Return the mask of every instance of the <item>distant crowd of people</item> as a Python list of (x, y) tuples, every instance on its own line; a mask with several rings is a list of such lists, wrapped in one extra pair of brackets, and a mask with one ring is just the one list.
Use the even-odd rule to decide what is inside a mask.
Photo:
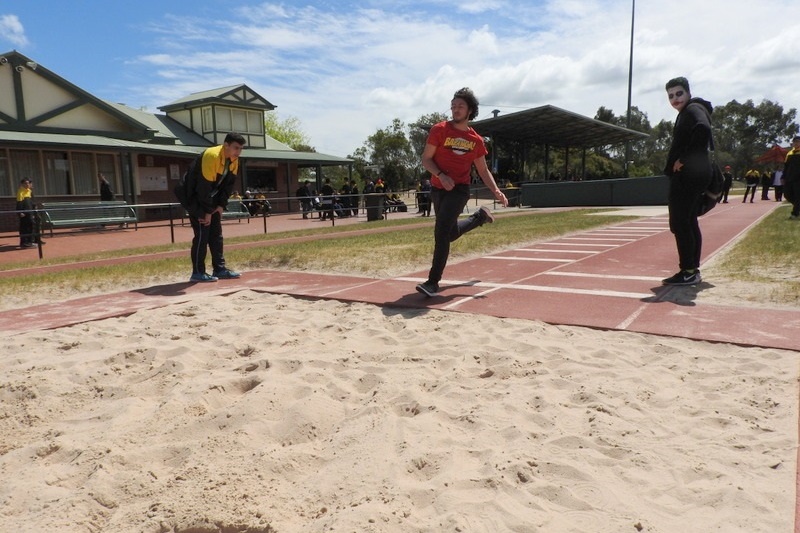
[[(754, 168), (748, 170), (744, 175), (745, 187), (746, 187), (743, 199), (743, 204), (748, 201), (753, 202), (757, 191), (760, 186), (761, 189), (760, 200), (770, 200), (769, 193), (771, 188), (774, 192), (774, 200), (779, 202), (783, 200), (784, 193), (783, 170), (780, 169), (760, 171)], [(722, 191), (726, 197), (725, 201), (727, 204), (727, 192), (730, 188), (727, 177), (724, 172), (723, 174), (726, 178), (726, 190)], [(731, 167), (725, 167), (729, 170)]]
[[(334, 188), (329, 177), (325, 178), (318, 192), (307, 179), (297, 190), (295, 194), (299, 201), (303, 218), (307, 219), (315, 212), (319, 212), (321, 221), (334, 217), (345, 218), (358, 215), (362, 197), (355, 180), (348, 181), (339, 189)], [(381, 178), (374, 180), (366, 178), (363, 195), (373, 196), (381, 199), (380, 205), (376, 204), (376, 209), (380, 209), (382, 213), (389, 212), (407, 212), (408, 206), (398, 193), (390, 190)], [(430, 212), (429, 206), (426, 212)]]

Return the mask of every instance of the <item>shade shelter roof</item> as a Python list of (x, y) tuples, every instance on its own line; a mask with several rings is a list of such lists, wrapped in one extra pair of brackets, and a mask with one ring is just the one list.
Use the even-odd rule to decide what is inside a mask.
[(562, 147), (574, 147), (587, 148), (624, 143), (630, 141), (637, 141), (647, 138), (647, 134), (593, 119), (549, 105), (539, 107), (473, 122), (471, 126), (480, 134), (486, 137), (527, 142), (534, 144)]
[(790, 148), (784, 148), (778, 145), (774, 145), (774, 146), (765, 152), (756, 159), (756, 163), (784, 163), (788, 152)]

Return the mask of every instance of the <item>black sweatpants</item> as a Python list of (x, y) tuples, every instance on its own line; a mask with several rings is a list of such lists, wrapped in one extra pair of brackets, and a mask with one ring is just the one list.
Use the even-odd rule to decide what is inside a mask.
[(192, 242), (191, 255), (193, 270), (193, 274), (201, 274), (206, 272), (205, 262), (206, 260), (207, 250), (211, 250), (213, 273), (225, 269), (225, 260), (223, 254), (223, 241), (221, 221), (221, 214), (216, 212), (212, 215), (211, 222), (207, 227), (200, 224), (197, 218), (190, 216), (191, 224), (194, 231), (194, 236)]
[(668, 205), (669, 211), (669, 227), (675, 237), (679, 259), (679, 269), (684, 270), (699, 269), (702, 244), (702, 237), (697, 214), (702, 200), (701, 194), (706, 188), (708, 183), (698, 179), (688, 179), (690, 176), (671, 176), (670, 181), (670, 188)]
[(460, 216), (470, 197), (469, 185), (457, 185), (450, 191), (434, 188), (431, 192), (431, 200), (435, 211), (434, 250), (432, 266), (429, 272), (428, 280), (437, 284), (441, 279), (450, 253), (450, 244), (464, 234), (480, 226), (483, 222), (478, 217), (472, 216), (459, 220)]

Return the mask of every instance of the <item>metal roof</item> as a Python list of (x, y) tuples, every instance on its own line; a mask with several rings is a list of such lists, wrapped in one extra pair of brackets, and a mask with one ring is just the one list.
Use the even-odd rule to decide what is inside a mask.
[(272, 110), (277, 108), (267, 100), (259, 95), (245, 84), (241, 84), (209, 90), (194, 93), (181, 98), (157, 109), (165, 112), (196, 107), (213, 103), (218, 103), (229, 106), (238, 105), (243, 105), (250, 109)]
[[(134, 109), (122, 104), (117, 104), (109, 102), (109, 104), (143, 124), (155, 132), (154, 143), (207, 147), (213, 144), (202, 136), (194, 132), (167, 115), (163, 114), (155, 114)], [(264, 133), (265, 150), (291, 150), (291, 147), (275, 139)]]
[(500, 140), (512, 140), (559, 147), (574, 147), (587, 148), (617, 144), (648, 138), (647, 134), (593, 119), (552, 106), (547, 105), (531, 109), (499, 116), (474, 122), (470, 125), (480, 134)]
[(165, 153), (177, 155), (187, 155), (198, 154), (203, 151), (205, 147), (174, 145), (155, 144), (131, 141), (96, 135), (43, 133), (12, 131), (0, 131), (0, 142), (7, 146), (14, 146), (27, 147), (35, 149), (44, 146), (49, 146), (76, 150), (81, 148), (118, 151), (125, 150), (147, 153)]
[[(208, 146), (167, 145), (129, 141), (94, 135), (31, 133), (0, 130), (0, 141), (3, 145), (30, 148), (49, 146), (75, 150), (81, 147), (88, 150), (130, 151), (147, 154), (160, 154), (184, 157), (192, 157), (201, 153)], [(346, 165), (354, 162), (350, 159), (314, 152), (302, 152), (291, 150), (278, 150), (246, 148), (242, 152), (241, 157), (248, 160), (290, 162), (308, 166), (331, 166)]]
[(252, 149), (244, 148), (241, 153), (241, 157), (246, 160), (269, 160), (286, 161), (308, 166), (315, 165), (327, 166), (346, 165), (353, 163), (352, 159), (345, 158), (314, 152), (302, 152), (291, 150), (274, 150)]

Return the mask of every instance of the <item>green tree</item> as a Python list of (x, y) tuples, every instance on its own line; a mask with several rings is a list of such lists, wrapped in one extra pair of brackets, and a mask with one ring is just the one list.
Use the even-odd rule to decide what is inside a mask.
[(396, 190), (408, 186), (409, 178), (412, 174), (412, 170), (416, 164), (416, 160), (411, 144), (406, 136), (406, 126), (400, 119), (395, 118), (391, 125), (369, 136), (363, 147), (364, 161), (369, 161), (370, 166), (377, 167), (378, 174), (391, 189)]
[(440, 122), (446, 121), (450, 118), (447, 114), (439, 112), (435, 112), (430, 114), (420, 116), (415, 122), (409, 125), (408, 132), (408, 137), (413, 151), (416, 156), (421, 159), (427, 139), (430, 127)]
[(285, 144), (298, 151), (315, 152), (316, 150), (310, 146), (310, 139), (303, 131), (301, 122), (297, 117), (291, 116), (282, 119), (274, 112), (265, 113), (265, 133), (274, 139)]
[(672, 139), (673, 129), (673, 123), (670, 121), (662, 120), (652, 128), (648, 142), (650, 149), (646, 156), (648, 166), (651, 171), (650, 175), (659, 175), (663, 173)]
[(421, 163), (421, 157), (424, 150), (429, 132), (431, 126), (440, 122), (446, 121), (450, 118), (447, 114), (439, 112), (432, 113), (420, 116), (416, 121), (408, 126), (408, 138), (414, 155), (416, 160), (412, 167), (413, 177), (415, 182), (420, 180), (425, 171)]
[(733, 100), (726, 104), (715, 108), (713, 114), (713, 129), (717, 159), (723, 164), (730, 164), (737, 174), (743, 174), (749, 167), (753, 166), (757, 157), (775, 144), (787, 142), (798, 133), (798, 126), (795, 122), (797, 111), (793, 108), (784, 113), (782, 105), (765, 99), (757, 107), (751, 99), (743, 103)]
[[(612, 165), (601, 164), (597, 170), (599, 175), (603, 175), (601, 171), (606, 172), (611, 171), (613, 175), (624, 175), (626, 157), (629, 156), (628, 175), (632, 177), (652, 175), (658, 173), (651, 163), (653, 150), (654, 149), (651, 137), (637, 141), (631, 142), (628, 148), (630, 154), (626, 154), (626, 148), (625, 144), (604, 147), (594, 150), (597, 155), (605, 156), (613, 160)], [(651, 135), (653, 129), (646, 113), (642, 112), (638, 107), (632, 105), (629, 126), (627, 114), (616, 116), (612, 110), (601, 106), (595, 115), (595, 119), (611, 124)], [(596, 169), (590, 169), (587, 161), (587, 173)]]

